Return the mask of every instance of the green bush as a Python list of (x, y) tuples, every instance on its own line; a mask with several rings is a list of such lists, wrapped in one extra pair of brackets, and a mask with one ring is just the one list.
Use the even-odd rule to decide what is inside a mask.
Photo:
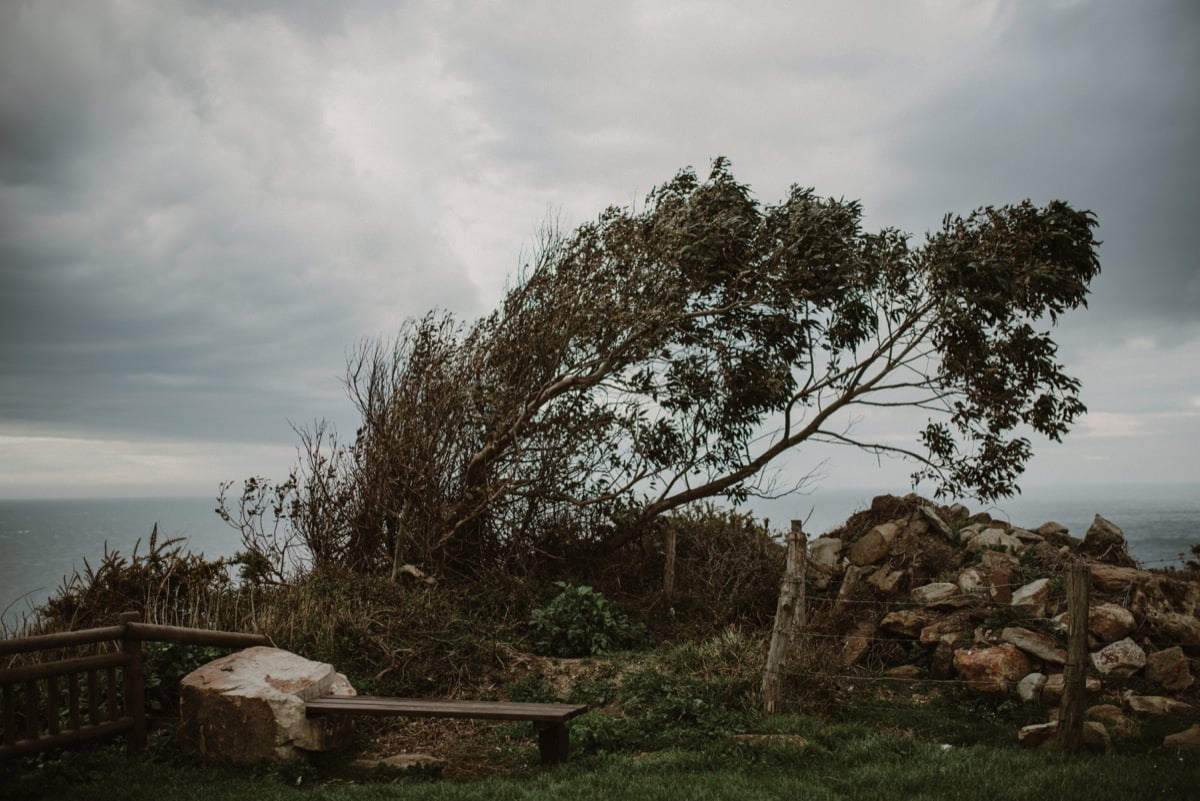
[(560, 593), (545, 606), (533, 610), (529, 622), (529, 634), (535, 651), (542, 655), (558, 657), (581, 657), (640, 647), (646, 643), (647, 635), (644, 627), (634, 622), (610, 601), (590, 587), (573, 585), (566, 582), (555, 582)]

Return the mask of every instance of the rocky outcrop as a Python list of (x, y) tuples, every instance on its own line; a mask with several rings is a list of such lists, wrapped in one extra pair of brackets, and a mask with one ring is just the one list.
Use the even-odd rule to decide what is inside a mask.
[(184, 746), (205, 758), (244, 762), (291, 759), (303, 751), (327, 751), (344, 745), (350, 733), (346, 719), (306, 717), (305, 701), (325, 695), (355, 695), (355, 689), (331, 665), (315, 662), (281, 649), (256, 646), (210, 662), (187, 675), (181, 682), (181, 713), (180, 738)]
[[(832, 583), (820, 596), (826, 615), (810, 619), (834, 621), (829, 633), (842, 637), (842, 664), (876, 664), (892, 679), (959, 678), (978, 690), (991, 693), (1015, 692), (1024, 701), (1040, 701), (1051, 714), (1062, 699), (1068, 628), (1064, 570), (1082, 557), (1087, 562), (1090, 587), (1086, 692), (1094, 698), (1089, 717), (1096, 741), (1127, 738), (1137, 727), (1132, 716), (1195, 714), (1196, 662), (1200, 654), (1200, 583), (1184, 574), (1142, 570), (1131, 560), (1121, 528), (1098, 514), (1081, 540), (1053, 521), (1034, 527), (1018, 527), (960, 506), (938, 506), (912, 495), (903, 498), (884, 496), (813, 545), (813, 559)], [(1120, 695), (1131, 684), (1163, 695)], [(924, 648), (927, 662), (913, 656), (917, 646)], [(907, 640), (900, 648), (886, 641)]]

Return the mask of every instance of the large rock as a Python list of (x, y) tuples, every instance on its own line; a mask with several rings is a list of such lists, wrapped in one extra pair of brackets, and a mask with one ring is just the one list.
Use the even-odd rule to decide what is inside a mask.
[(1150, 716), (1188, 716), (1195, 713), (1196, 709), (1188, 704), (1169, 697), (1137, 695), (1130, 693), (1124, 696), (1125, 702), (1135, 714)]
[(1150, 654), (1147, 658), (1147, 675), (1149, 679), (1167, 690), (1177, 692), (1185, 690), (1193, 685), (1194, 679), (1190, 671), (1190, 666), (1187, 658), (1180, 647), (1176, 646)]
[(1116, 564), (1131, 566), (1131, 560), (1128, 554), (1126, 542), (1122, 530), (1110, 521), (1097, 514), (1091, 526), (1086, 533), (1080, 548), (1081, 553), (1099, 560)]
[(1121, 592), (1136, 582), (1148, 579), (1151, 574), (1132, 567), (1125, 567), (1100, 563), (1089, 563), (1088, 568), (1093, 586), (1102, 591), (1109, 592)]
[(1020, 608), (1027, 614), (1034, 617), (1044, 617), (1046, 604), (1049, 597), (1050, 589), (1049, 579), (1041, 578), (1022, 586), (1013, 593), (1010, 606)]
[(884, 565), (873, 572), (866, 580), (870, 584), (885, 594), (891, 594), (896, 592), (899, 588), (905, 576), (905, 571), (901, 569), (893, 570)]
[(912, 601), (925, 605), (935, 605), (959, 595), (959, 589), (956, 584), (948, 582), (937, 582), (914, 588), (911, 592)]
[(931, 528), (938, 532), (942, 537), (948, 540), (952, 539), (954, 535), (952, 528), (945, 522), (934, 508), (929, 506), (921, 506), (919, 511)]
[(1022, 549), (1021, 542), (1015, 537), (1007, 533), (1004, 529), (996, 528), (988, 528), (971, 538), (966, 545), (967, 551), (979, 551), (1000, 548), (1008, 552), (1015, 552)]
[(875, 564), (884, 558), (887, 554), (892, 540), (898, 531), (898, 526), (892, 523), (886, 523), (874, 527), (858, 540), (850, 546), (848, 557), (854, 565), (863, 566)]
[(306, 718), (305, 701), (325, 695), (351, 696), (357, 694), (346, 678), (327, 664), (311, 661), (285, 650), (256, 646), (216, 660), (189, 673), (181, 682), (181, 713), (180, 736), (185, 745), (204, 757), (241, 762), (290, 759), (302, 751), (327, 751), (345, 745), (350, 734), (349, 721), (341, 718)]
[(816, 587), (824, 588), (829, 585), (831, 577), (841, 573), (840, 554), (844, 544), (841, 539), (827, 537), (821, 537), (808, 544), (808, 572)]
[(1138, 727), (1136, 723), (1126, 716), (1119, 707), (1111, 704), (1100, 704), (1088, 708), (1085, 712), (1085, 717), (1102, 723), (1109, 731), (1112, 736), (1118, 739), (1130, 739), (1136, 736)]
[(858, 662), (870, 647), (877, 634), (876, 622), (871, 617), (865, 617), (856, 621), (853, 628), (844, 637), (840, 657), (841, 665), (850, 666)]
[(970, 595), (986, 593), (988, 589), (988, 584), (986, 576), (983, 570), (978, 567), (967, 567), (960, 571), (957, 578), (957, 584), (962, 593)]
[[(1056, 744), (1058, 731), (1058, 721), (1052, 721), (1047, 723), (1029, 725), (1021, 728), (1018, 732), (1018, 740), (1020, 744), (1027, 747), (1050, 746)], [(1085, 721), (1082, 730), (1082, 740), (1085, 746), (1093, 750), (1106, 751), (1111, 747), (1111, 741), (1107, 732), (1102, 724), (1094, 721)]]
[(1163, 640), (1167, 640), (1190, 649), (1200, 649), (1200, 619), (1193, 615), (1174, 612), (1149, 613), (1146, 619), (1150, 626)]
[(1166, 736), (1163, 741), (1163, 747), (1187, 751), (1200, 755), (1200, 724), (1196, 724), (1181, 732)]
[(1011, 602), (1013, 577), (1019, 564), (1018, 558), (1012, 554), (993, 551), (987, 551), (982, 554), (980, 566), (984, 572), (989, 588), (990, 597), (992, 601), (1003, 604)]
[(1032, 672), (1029, 659), (1024, 652), (1012, 645), (1006, 643), (995, 647), (971, 650), (959, 650), (954, 653), (954, 667), (959, 674), (972, 688), (982, 692), (1003, 693), (1010, 691), (1017, 681)]
[(1008, 627), (1002, 631), (1000, 639), (1004, 642), (1011, 643), (1026, 652), (1047, 662), (1059, 665), (1066, 664), (1066, 653), (1053, 638), (1045, 634), (1020, 627)]
[(904, 609), (888, 613), (879, 623), (880, 628), (890, 633), (912, 638), (917, 638), (923, 629), (935, 620), (933, 613), (924, 610), (912, 609)]
[(1089, 631), (1103, 642), (1113, 642), (1127, 637), (1135, 628), (1136, 622), (1132, 612), (1117, 604), (1111, 603), (1099, 603), (1090, 606), (1088, 610)]
[(1104, 676), (1128, 677), (1142, 669), (1147, 664), (1147, 657), (1145, 651), (1130, 638), (1126, 638), (1108, 645), (1091, 655), (1092, 662), (1098, 672)]
[[(1049, 675), (1042, 689), (1041, 698), (1044, 705), (1056, 706), (1062, 698), (1065, 684), (1065, 676), (1061, 673)], [(1092, 695), (1099, 694), (1103, 688), (1099, 679), (1090, 676), (1085, 678), (1085, 692)]]
[(1039, 700), (1047, 679), (1046, 675), (1039, 672), (1035, 672), (1027, 675), (1020, 680), (1016, 687), (1016, 691), (1019, 697), (1024, 701), (1029, 702)]

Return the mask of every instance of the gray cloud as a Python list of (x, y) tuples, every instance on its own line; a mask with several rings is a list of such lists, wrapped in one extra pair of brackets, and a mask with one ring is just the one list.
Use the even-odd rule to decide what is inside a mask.
[[(864, 201), (869, 223), (925, 231), (946, 213), (992, 203), (1061, 198), (1100, 214), (1104, 265), (1090, 313), (1077, 317), (1063, 330), (1064, 353), (1087, 371), (1092, 408), (1131, 414), (1139, 400), (1107, 377), (1097, 351), (1141, 337), (1152, 350), (1125, 363), (1163, 364), (1193, 357), (1200, 337), (1200, 279), (1192, 245), (1200, 113), (1191, 77), (1200, 72), (1200, 15), (1190, 3), (896, 4), (462, 4), (186, 1), (134, 6), (96, 1), (88, 4), (10, 3), (0, 6), (0, 433), (154, 441), (291, 442), (287, 421), (331, 416), (352, 427), (338, 381), (345, 349), (363, 335), (393, 331), (404, 318), (441, 305), (469, 317), (490, 307), (546, 210), (576, 224), (614, 203), (632, 203), (685, 164), (703, 170), (714, 155), (731, 156), (737, 175), (771, 203), (793, 182)], [(1200, 393), (1193, 379), (1156, 382), (1155, 414), (1169, 415)]]

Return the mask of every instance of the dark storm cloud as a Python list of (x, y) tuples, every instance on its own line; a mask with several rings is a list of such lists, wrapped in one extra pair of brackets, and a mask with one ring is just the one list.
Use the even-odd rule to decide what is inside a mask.
[(213, 14), (159, 13), (149, 8), (118, 11), (98, 3), (69, 10), (43, 3), (5, 6), (0, 32), (0, 432), (46, 431), (140, 437), (289, 440), (288, 418), (303, 421), (343, 410), (338, 377), (346, 348), (361, 336), (396, 327), (403, 318), (437, 304), (474, 309), (473, 291), (451, 254), (419, 228), (410, 202), (367, 195), (330, 140), (316, 88), (296, 84), (320, 76), (320, 65), (307, 57), (305, 36), (342, 19), (317, 3), (298, 9), (296, 33), (264, 13), (257, 29), (250, 7), (241, 22)]
[(1200, 206), (1195, 187), (1200, 184), (1200, 93), (1195, 92), (1195, 76), (1200, 74), (1200, 7), (1192, 3), (1047, 3), (1009, 6), (997, 21), (1004, 31), (981, 57), (956, 73), (947, 89), (907, 112), (895, 126), (890, 159), (899, 174), (896, 191), (884, 202), (885, 213), (916, 227), (923, 215), (930, 225), (945, 211), (964, 212), (981, 205), (1014, 202), (1029, 196), (1040, 204), (1058, 197), (1099, 216), (1103, 273), (1094, 285), (1093, 310), (1074, 325), (1099, 326), (1118, 337), (1150, 328), (1169, 339), (1184, 335), (1180, 328), (1200, 322), (1200, 274), (1193, 233)]
[[(129, 440), (293, 442), (287, 423), (330, 415), (353, 427), (338, 379), (347, 345), (438, 305), (470, 317), (491, 305), (547, 208), (568, 226), (593, 217), (609, 204), (635, 203), (686, 164), (702, 172), (722, 154), (765, 203), (780, 199), (792, 182), (863, 201), (869, 226), (895, 225), (921, 234), (943, 217), (984, 204), (1061, 198), (1100, 215), (1104, 267), (1089, 314), (1074, 316), (1065, 335), (1085, 369), (1098, 431), (1145, 430), (1140, 395), (1155, 394), (1154, 414), (1174, 414), (1200, 392), (1195, 380), (1139, 374), (1139, 382), (1102, 382), (1115, 354), (1126, 369), (1195, 360), (1199, 281), (1190, 233), (1196, 219), (1198, 7), (1188, 3), (685, 3), (424, 3), (227, 0), (138, 3), (0, 3), (0, 436), (28, 435), (4, 455), (9, 462), (67, 452), (74, 444), (42, 451), (44, 438), (109, 438), (133, 465), (147, 455)], [(58, 455), (38, 463), (53, 476)], [(1097, 341), (1120, 344), (1097, 357)]]

